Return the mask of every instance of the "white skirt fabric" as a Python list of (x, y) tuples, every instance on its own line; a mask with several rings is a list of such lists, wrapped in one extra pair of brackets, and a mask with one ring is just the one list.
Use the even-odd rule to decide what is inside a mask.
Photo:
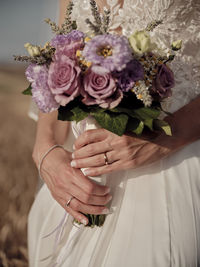
[[(73, 219), (69, 216), (65, 217), (61, 242), (55, 248), (56, 238), (56, 232), (49, 235), (60, 223), (65, 215), (65, 211), (52, 197), (46, 185), (42, 187), (36, 198), (29, 215), (28, 230), (28, 238), (30, 267), (44, 267), (48, 266), (65, 267), (167, 267), (200, 267), (200, 140), (184, 148), (173, 155), (150, 166), (135, 170), (114, 173), (107, 175), (107, 184), (111, 187), (113, 198), (111, 205), (112, 214), (107, 215), (105, 223), (101, 228), (96, 227), (92, 229), (87, 227), (79, 228), (73, 225)], [(54, 254), (53, 258), (47, 256)]]

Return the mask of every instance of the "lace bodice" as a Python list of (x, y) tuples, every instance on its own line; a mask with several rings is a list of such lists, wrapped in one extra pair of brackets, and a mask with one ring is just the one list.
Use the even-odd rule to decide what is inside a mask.
[[(120, 26), (124, 35), (129, 36), (134, 30), (146, 28), (147, 24), (155, 20), (163, 20), (163, 23), (156, 28), (153, 33), (163, 46), (169, 47), (172, 41), (179, 39), (183, 39), (183, 47), (172, 64), (172, 68), (175, 72), (176, 86), (173, 91), (173, 97), (166, 101), (165, 106), (169, 111), (175, 111), (195, 97), (200, 94), (200, 0), (124, 0), (122, 7), (119, 3), (119, 0), (96, 0), (97, 3), (100, 7), (104, 2), (111, 11), (111, 31), (115, 31)], [(91, 16), (89, 0), (74, 0), (75, 6), (73, 12), (73, 16), (77, 21), (79, 30), (86, 32), (89, 32), (88, 26), (85, 22), (85, 18)]]

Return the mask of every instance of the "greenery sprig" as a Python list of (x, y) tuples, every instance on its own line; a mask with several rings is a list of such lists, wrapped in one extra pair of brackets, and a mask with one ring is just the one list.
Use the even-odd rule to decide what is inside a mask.
[(55, 48), (49, 45), (51, 44), (47, 43), (46, 43), (44, 47), (42, 48), (39, 46), (35, 46), (28, 43), (25, 46), (29, 54), (29, 56), (14, 55), (14, 60), (17, 61), (24, 62), (28, 62), (40, 65), (45, 64), (50, 64), (52, 60), (52, 58), (55, 52)]
[(52, 32), (56, 34), (67, 34), (72, 31), (72, 30), (77, 29), (76, 21), (73, 21), (71, 17), (71, 16), (73, 9), (74, 5), (73, 1), (70, 1), (66, 9), (65, 18), (63, 23), (60, 28), (55, 22), (54, 22), (50, 19), (49, 18), (45, 19), (45, 22), (50, 25)]
[(72, 30), (77, 29), (76, 21), (73, 21), (71, 17), (71, 16), (73, 9), (74, 5), (73, 1), (70, 1), (66, 9), (65, 19), (63, 24), (61, 26), (62, 30), (62, 34), (67, 34), (72, 31)]
[(111, 11), (105, 8), (104, 7), (103, 21), (101, 22), (103, 22), (102, 26), (103, 30), (105, 33), (108, 32), (110, 23), (110, 19)]
[(46, 18), (44, 21), (48, 24), (50, 25), (52, 32), (56, 34), (60, 34), (61, 32), (61, 30), (59, 26), (49, 18)]
[(92, 14), (94, 18), (94, 22), (87, 18), (86, 21), (90, 28), (94, 33), (96, 35), (104, 34), (108, 33), (110, 21), (110, 10), (104, 8), (103, 14), (100, 13), (96, 3), (95, 0), (90, 0), (90, 2)]
[(151, 22), (147, 25), (146, 30), (147, 31), (152, 31), (158, 26), (164, 22), (161, 20), (156, 20)]
[(23, 62), (27, 62), (34, 63), (40, 65), (44, 64), (45, 62), (46, 64), (46, 59), (40, 56), (39, 57), (37, 56), (38, 57), (27, 56), (15, 55), (13, 56), (15, 61)]

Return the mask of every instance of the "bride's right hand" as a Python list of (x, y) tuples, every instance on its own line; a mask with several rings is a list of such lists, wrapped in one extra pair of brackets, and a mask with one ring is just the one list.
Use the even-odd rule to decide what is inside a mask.
[[(41, 171), (41, 175), (44, 181), (47, 185), (54, 199), (70, 214), (77, 220), (82, 223), (86, 225), (88, 224), (88, 219), (82, 214), (105, 214), (110, 211), (104, 206), (111, 200), (111, 196), (109, 193), (109, 188), (105, 186), (98, 185), (85, 176), (83, 174), (79, 169), (75, 169), (70, 166), (71, 159), (71, 153), (61, 148), (55, 148), (46, 156), (42, 164)], [(66, 207), (66, 203), (72, 196), (74, 197), (71, 201), (68, 207)], [(33, 154), (33, 158), (38, 167), (38, 163)]]

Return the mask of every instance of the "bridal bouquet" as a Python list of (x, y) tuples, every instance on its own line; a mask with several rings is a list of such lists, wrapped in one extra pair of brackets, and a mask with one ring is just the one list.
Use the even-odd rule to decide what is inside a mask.
[(39, 109), (46, 113), (58, 110), (58, 119), (78, 122), (89, 116), (93, 117), (100, 126), (120, 136), (129, 131), (138, 135), (146, 129), (151, 131), (164, 130), (166, 134), (171, 135), (170, 127), (165, 121), (158, 119), (162, 111), (161, 102), (172, 95), (172, 89), (175, 85), (173, 72), (169, 66), (175, 56), (175, 51), (181, 49), (181, 41), (174, 42), (168, 52), (163, 51), (155, 39), (151, 37), (150, 32), (162, 22), (156, 20), (139, 31), (134, 31), (129, 37), (119, 34), (110, 32), (109, 28), (110, 22), (110, 11), (105, 8), (103, 14), (99, 13), (95, 0), (90, 1), (93, 20), (87, 18), (86, 22), (90, 29), (90, 35), (78, 30), (76, 22), (72, 20), (71, 15), (73, 8), (73, 1), (67, 7), (65, 21), (60, 27), (50, 20), (46, 19), (55, 35), (53, 39), (43, 47), (29, 44), (24, 44), (30, 56), (15, 56), (15, 60), (31, 62), (26, 71), (26, 76), (31, 85), (23, 93), (32, 96)]

